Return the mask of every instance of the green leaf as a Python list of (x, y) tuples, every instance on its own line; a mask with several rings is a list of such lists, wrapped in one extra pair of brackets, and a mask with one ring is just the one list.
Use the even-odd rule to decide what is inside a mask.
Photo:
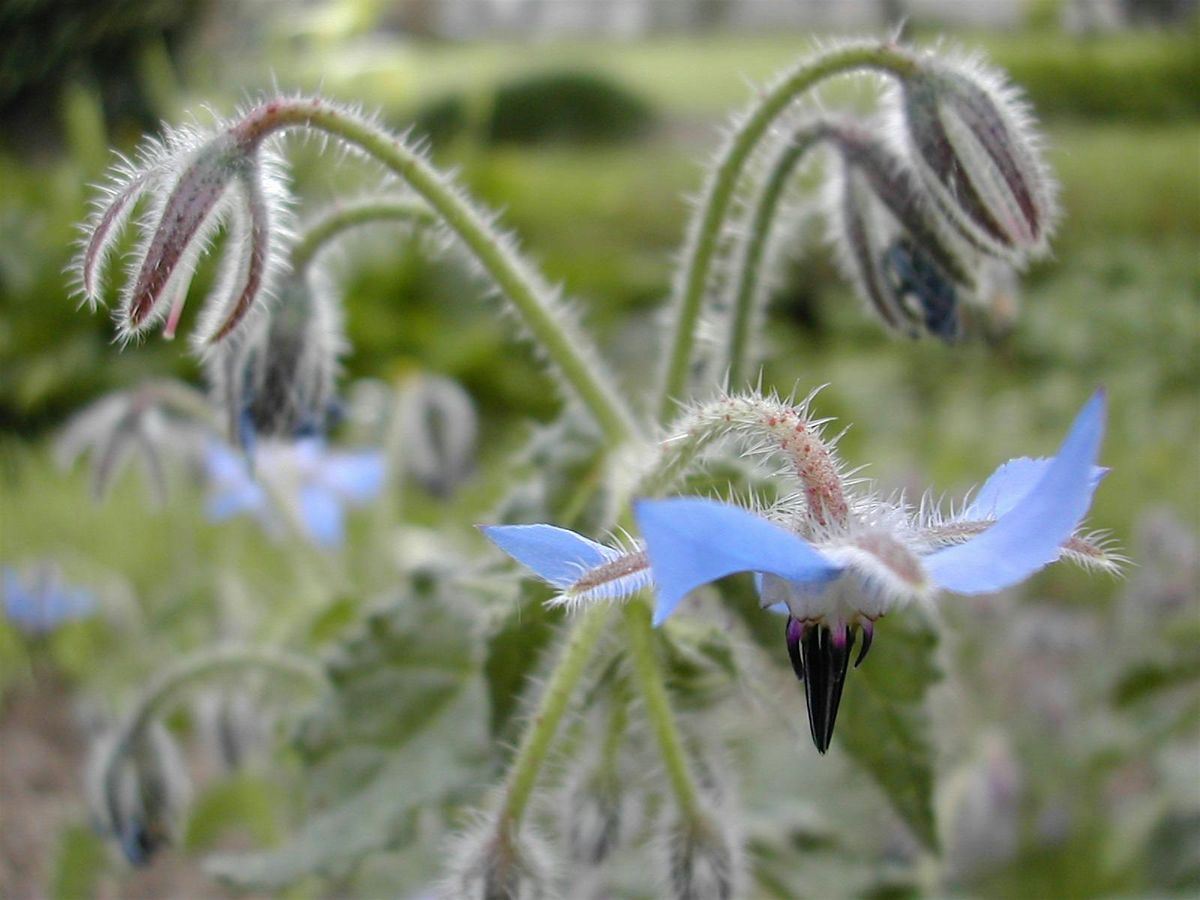
[[(479, 772), (481, 748), (486, 744), (482, 726), (483, 688), (476, 679), (469, 690), (465, 690), (436, 717), (436, 724), (419, 732), (394, 753), (365, 785), (334, 807), (309, 815), (301, 829), (279, 848), (252, 853), (216, 855), (205, 862), (207, 872), (239, 889), (275, 891), (310, 875), (338, 878), (346, 875), (364, 855), (402, 844), (411, 836), (414, 816), (419, 809), (443, 803)], [(464, 734), (464, 723), (476, 724)]]
[(543, 601), (547, 592), (539, 590), (536, 597), (528, 599), (533, 592), (523, 592), (519, 605), (504, 618), (498, 630), (487, 640), (484, 668), (490, 703), (490, 728), (493, 738), (509, 738), (510, 727), (530, 678), (554, 633), (554, 624), (562, 616), (546, 608)]
[(1200, 653), (1194, 653), (1189, 657), (1184, 657), (1166, 662), (1153, 661), (1141, 663), (1128, 669), (1117, 682), (1113, 692), (1113, 703), (1119, 707), (1129, 706), (1176, 688), (1195, 685), (1200, 679)]
[(847, 753), (872, 776), (896, 810), (923, 844), (936, 852), (938, 844), (933, 811), (933, 750), (929, 734), (930, 724), (923, 706), (927, 691), (942, 677), (934, 657), (938, 637), (929, 624), (923, 621), (916, 609), (879, 620), (871, 654), (861, 667), (848, 673), (835, 736)]
[(279, 785), (262, 777), (244, 773), (208, 786), (189, 812), (183, 846), (192, 851), (211, 847), (230, 828), (239, 827), (251, 836), (259, 844), (272, 844), (279, 840), (278, 812), (283, 806), (283, 791)]
[(107, 868), (108, 857), (102, 838), (95, 830), (84, 826), (70, 826), (62, 832), (52, 878), (52, 896), (57, 900), (71, 900), (75, 898), (95, 896), (98, 878)]
[(212, 874), (242, 889), (274, 890), (310, 876), (343, 877), (367, 854), (402, 846), (412, 838), (414, 817), (420, 808), (435, 808), (478, 789), (478, 775), (487, 758), (486, 697), (479, 670), (477, 629), (466, 606), (444, 593), (448, 588), (439, 578), (426, 578), (391, 605), (374, 611), (331, 655), (326, 667), (334, 688), (324, 704), (300, 727), (295, 743), (307, 768), (303, 775), (308, 810), (298, 831), (279, 847), (254, 853), (214, 855), (206, 864)]

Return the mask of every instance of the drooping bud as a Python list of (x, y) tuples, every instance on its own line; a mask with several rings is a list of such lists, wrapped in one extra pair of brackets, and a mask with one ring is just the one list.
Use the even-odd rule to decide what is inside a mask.
[(483, 826), (461, 837), (438, 895), (446, 900), (551, 900), (557, 896), (553, 867), (545, 842), (526, 825), (518, 838), (496, 827), (489, 819)]
[(405, 467), (409, 473), (435, 495), (446, 496), (469, 474), (474, 462), (478, 430), (478, 417), (472, 399), (460, 385), (450, 379), (435, 375), (421, 374), (410, 379), (400, 388), (402, 396), (398, 409), (399, 420), (396, 424), (402, 436)]
[[(98, 764), (93, 773), (93, 795), (102, 822), (119, 843), (123, 853), (132, 866), (146, 865), (160, 849), (176, 840), (183, 811), (190, 800), (190, 781), (179, 749), (163, 725), (155, 723), (135, 738), (131, 744), (101, 748), (97, 755)], [(114, 752), (121, 756), (114, 760), (110, 757)]]
[(246, 334), (209, 360), (209, 377), (227, 420), (230, 437), (248, 451), (255, 437), (290, 439), (323, 435), (333, 399), (339, 357), (344, 348), (340, 310), (319, 272), (310, 270), (303, 274), (290, 274), (280, 283), (278, 300), (267, 313), (246, 325)]
[(567, 854), (572, 862), (586, 866), (598, 866), (616, 849), (620, 840), (624, 814), (624, 802), (620, 782), (615, 771), (594, 765), (582, 770), (572, 781), (563, 793), (561, 819)]
[(709, 817), (699, 821), (678, 823), (671, 828), (667, 838), (667, 868), (669, 895), (674, 900), (729, 900), (738, 895), (740, 878), (738, 850), (725, 830)]
[(932, 334), (949, 343), (959, 337), (959, 294), (970, 289), (974, 281), (975, 253), (961, 241), (951, 237), (939, 222), (916, 176), (904, 162), (864, 129), (844, 126), (831, 132), (831, 139), (840, 151), (841, 171), (832, 188), (830, 206), (834, 242), (845, 269), (882, 320), (892, 330), (910, 337)]
[(1040, 155), (1039, 141), (1025, 102), (1003, 76), (975, 59), (926, 56), (911, 74), (901, 79), (896, 104), (919, 174), (945, 214), (981, 249), (1016, 262), (1045, 253), (1056, 215), (1054, 184)]
[(123, 339), (141, 334), (151, 323), (165, 319), (164, 337), (174, 337), (196, 264), (222, 226), (227, 227), (221, 273), (195, 341), (200, 345), (216, 342), (231, 334), (250, 310), (272, 291), (284, 241), (289, 232), (286, 193), (272, 149), (261, 146), (261, 135), (249, 139), (228, 126), (213, 132), (196, 128), (172, 130), (160, 141), (147, 141), (136, 161), (117, 165), (112, 185), (87, 224), (76, 268), (79, 290), (92, 306), (101, 302), (103, 266), (136, 204), (150, 196), (147, 212), (137, 224), (143, 236), (134, 254), (117, 318)]
[(130, 389), (114, 392), (104, 396), (73, 416), (56, 439), (54, 449), (56, 461), (61, 468), (69, 469), (80, 456), (88, 455), (92, 493), (96, 500), (102, 499), (132, 457), (137, 459), (154, 501), (161, 502), (165, 497), (167, 486), (167, 463), (170, 458), (188, 455), (195, 444), (196, 432), (215, 427), (214, 416), (204, 396), (186, 384), (167, 379), (152, 379)]

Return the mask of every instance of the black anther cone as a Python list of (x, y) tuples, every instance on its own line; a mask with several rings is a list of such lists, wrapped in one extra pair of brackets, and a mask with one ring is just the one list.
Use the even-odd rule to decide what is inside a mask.
[[(830, 629), (825, 626), (808, 625), (804, 630), (799, 646), (811, 734), (818, 751), (824, 755), (830, 744), (844, 684), (858, 629), (847, 629), (845, 641), (838, 646)], [(797, 667), (793, 656), (793, 668)]]

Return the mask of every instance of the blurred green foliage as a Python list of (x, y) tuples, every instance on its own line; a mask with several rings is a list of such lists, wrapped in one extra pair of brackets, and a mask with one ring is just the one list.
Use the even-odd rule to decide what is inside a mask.
[(647, 102), (606, 75), (584, 70), (554, 69), (524, 75), (502, 82), (485, 96), (473, 98), (463, 94), (450, 94), (425, 103), (415, 114), (415, 132), (441, 145), (470, 132), (490, 145), (560, 143), (581, 145), (619, 142), (637, 137), (649, 130), (656, 118)]

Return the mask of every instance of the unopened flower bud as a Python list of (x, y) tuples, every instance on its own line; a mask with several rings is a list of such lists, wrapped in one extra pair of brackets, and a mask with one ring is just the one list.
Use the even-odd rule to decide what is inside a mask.
[(739, 879), (738, 850), (730, 838), (712, 819), (707, 818), (697, 822), (681, 822), (672, 827), (668, 835), (667, 852), (667, 864), (669, 895), (674, 900), (728, 900), (738, 895)]
[(469, 473), (473, 465), (476, 446), (478, 416), (470, 396), (454, 380), (434, 375), (420, 374), (400, 387), (402, 395), (398, 408), (399, 420), (397, 424), (403, 446), (404, 461), (409, 473), (435, 495), (447, 496)]
[[(117, 840), (127, 860), (134, 866), (146, 865), (158, 850), (176, 840), (182, 813), (190, 799), (190, 781), (179, 749), (163, 725), (157, 722), (129, 743), (102, 749), (96, 757), (102, 762), (93, 774), (96, 802), (105, 826)], [(113, 752), (121, 755), (114, 759)]]
[(124, 337), (138, 335), (151, 323), (165, 319), (163, 334), (170, 339), (176, 331), (196, 263), (223, 225), (227, 232), (223, 245), (225, 252), (213, 299), (205, 305), (198, 334), (198, 344), (214, 343), (231, 334), (249, 311), (270, 293), (283, 256), (279, 251), (288, 232), (287, 198), (272, 150), (263, 147), (260, 135), (247, 136), (228, 126), (213, 133), (196, 128), (170, 131), (163, 140), (146, 142), (136, 162), (118, 165), (112, 184), (86, 227), (77, 267), (78, 285), (86, 300), (96, 306), (101, 300), (103, 267), (134, 207), (146, 195), (152, 199), (138, 227), (143, 236), (133, 259), (133, 276), (123, 292), (118, 321)]
[(548, 850), (543, 840), (526, 827), (518, 837), (498, 829), (489, 821), (486, 826), (469, 833), (462, 838), (439, 895), (446, 900), (551, 900), (558, 896), (554, 886), (554, 873)]
[(1028, 109), (1017, 91), (998, 73), (973, 59), (924, 57), (913, 73), (901, 80), (897, 105), (921, 178), (949, 218), (983, 251), (1017, 261), (1044, 254), (1056, 214), (1053, 184), (1041, 154)]
[(885, 324), (891, 329), (912, 338), (928, 332), (949, 343), (959, 337), (959, 295), (972, 284), (976, 253), (952, 236), (940, 224), (918, 180), (905, 163), (874, 138), (858, 128), (842, 127), (831, 132), (842, 159), (841, 182), (835, 182), (831, 203), (834, 244), (839, 247), (843, 265)]
[(624, 801), (617, 773), (610, 768), (589, 767), (581, 772), (563, 793), (561, 821), (569, 858), (572, 862), (587, 866), (598, 866), (617, 848), (621, 835)]
[(344, 348), (340, 310), (318, 272), (310, 271), (303, 274), (290, 274), (280, 285), (278, 300), (266, 314), (247, 324), (245, 336), (211, 359), (208, 374), (227, 416), (230, 438), (248, 450), (257, 436), (289, 439), (323, 435), (333, 400), (338, 359)]

